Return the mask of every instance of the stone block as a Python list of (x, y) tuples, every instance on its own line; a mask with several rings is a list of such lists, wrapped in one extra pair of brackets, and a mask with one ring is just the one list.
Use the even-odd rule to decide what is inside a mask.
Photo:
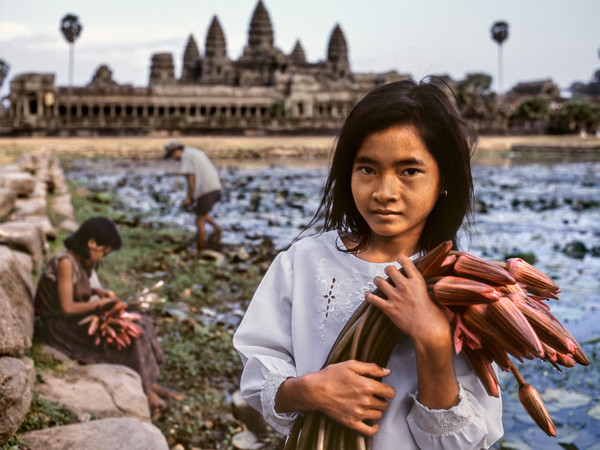
[(133, 417), (143, 420), (150, 421), (150, 412), (146, 395), (143, 390), (140, 377), (135, 371), (125, 366), (112, 364), (92, 364), (80, 366), (71, 366), (67, 372), (59, 377), (49, 372), (42, 372), (40, 382), (34, 387), (42, 398), (60, 403), (74, 412), (82, 420), (93, 416), (98, 418), (117, 417)]
[(55, 228), (50, 221), (47, 215), (31, 215), (26, 218), (27, 222), (37, 225), (41, 230), (46, 240), (54, 240), (56, 237), (56, 233), (57, 233)]
[(22, 172), (0, 172), (0, 186), (14, 191), (19, 197), (28, 197), (35, 190), (36, 178), (30, 174)]
[(42, 264), (43, 254), (46, 242), (43, 229), (39, 224), (23, 220), (4, 223), (0, 223), (0, 244), (8, 247), (12, 249), (28, 253), (32, 257), (36, 270), (40, 269)]
[(0, 220), (6, 217), (10, 214), (14, 207), (15, 203), (17, 197), (15, 192), (10, 189), (0, 187)]
[(33, 304), (34, 286), (28, 275), (10, 250), (5, 247), (0, 246), (0, 283), (0, 355), (20, 356), (24, 355), (31, 345), (34, 328), (34, 315)]
[(111, 418), (33, 431), (19, 436), (31, 450), (112, 450), (117, 449), (140, 450), (169, 450), (167, 441), (158, 428), (150, 423), (133, 418)]
[(55, 216), (61, 217), (65, 219), (74, 219), (74, 210), (73, 208), (70, 193), (55, 196), (51, 201), (49, 206)]
[(15, 201), (13, 213), (9, 216), (11, 221), (27, 219), (30, 216), (40, 216), (46, 214), (47, 206), (46, 199), (39, 197), (34, 197), (30, 198), (20, 198)]
[(35, 378), (35, 371), (33, 361), (28, 358), (0, 357), (0, 446), (17, 431), (27, 412), (31, 402), (33, 385)]

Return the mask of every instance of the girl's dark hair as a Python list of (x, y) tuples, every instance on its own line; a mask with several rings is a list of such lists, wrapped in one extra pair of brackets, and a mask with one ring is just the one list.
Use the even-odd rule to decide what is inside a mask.
[(342, 126), (335, 145), (330, 171), (319, 208), (309, 226), (313, 226), (322, 220), (324, 230), (342, 230), (350, 232), (358, 237), (358, 245), (354, 250), (362, 250), (369, 244), (369, 227), (358, 211), (351, 192), (351, 175), (355, 157), (364, 140), (372, 134), (396, 125), (410, 125), (417, 130), (425, 145), (438, 164), (443, 188), (448, 194), (440, 196), (428, 218), (419, 242), (419, 250), (426, 252), (445, 240), (452, 240), (456, 248), (457, 233), (465, 217), (470, 223), (473, 192), (470, 160), (475, 141), (475, 134), (462, 117), (455, 104), (452, 90), (441, 81), (434, 78), (417, 83), (411, 80), (404, 80), (383, 85), (372, 90), (352, 109)]
[(88, 243), (90, 239), (94, 239), (98, 245), (110, 248), (112, 250), (119, 250), (122, 246), (122, 241), (115, 224), (109, 219), (105, 217), (99, 216), (90, 218), (81, 224), (77, 231), (64, 240), (64, 244), (66, 248), (74, 253), (83, 260), (87, 260), (90, 256), (89, 252)]

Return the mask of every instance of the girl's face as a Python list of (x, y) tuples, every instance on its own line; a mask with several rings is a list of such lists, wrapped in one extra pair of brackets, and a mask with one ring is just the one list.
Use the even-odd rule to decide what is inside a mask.
[(110, 253), (112, 249), (109, 247), (98, 245), (94, 239), (90, 239), (88, 242), (89, 258), (89, 265), (95, 265), (103, 261), (104, 257)]
[(394, 239), (400, 238), (409, 247), (415, 249), (427, 219), (442, 191), (440, 171), (434, 157), (430, 154), (417, 131), (411, 126), (398, 125), (370, 135), (366, 138), (357, 153), (353, 164), (351, 180), (351, 188), (354, 201), (359, 212), (369, 226), (372, 239), (379, 237)]

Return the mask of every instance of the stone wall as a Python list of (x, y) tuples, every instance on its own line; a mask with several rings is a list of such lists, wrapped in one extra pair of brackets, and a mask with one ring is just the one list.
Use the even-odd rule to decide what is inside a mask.
[(34, 362), (26, 355), (32, 344), (34, 329), (34, 314), (33, 301), (35, 290), (34, 281), (44, 265), (48, 241), (55, 239), (59, 230), (74, 232), (78, 227), (64, 174), (57, 158), (48, 154), (22, 155), (15, 163), (0, 168), (0, 412), (0, 446), (16, 433), (30, 407), (34, 390), (41, 398), (62, 404), (75, 413), (79, 423), (29, 432), (19, 436), (33, 450), (49, 450), (73, 448), (101, 450), (119, 448), (169, 449), (166, 439), (151, 422), (147, 399), (143, 391), (139, 375), (129, 367), (107, 364), (80, 366), (49, 346), (43, 350), (68, 366), (62, 377), (43, 371), (37, 381)]
[(26, 356), (33, 339), (34, 323), (33, 298), (35, 288), (33, 279), (42, 267), (48, 239), (55, 239), (56, 231), (49, 218), (53, 217), (63, 228), (71, 230), (76, 227), (70, 198), (62, 169), (55, 158), (45, 156), (23, 155), (14, 163), (0, 168), (0, 411), (0, 444), (10, 437), (19, 427), (30, 405), (35, 378), (34, 362)]

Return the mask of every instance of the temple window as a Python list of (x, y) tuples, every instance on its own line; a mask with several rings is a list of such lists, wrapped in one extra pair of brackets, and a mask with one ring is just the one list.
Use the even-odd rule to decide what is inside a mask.
[(29, 102), (29, 110), (30, 114), (34, 115), (37, 114), (38, 107), (38, 103), (37, 100), (33, 99), (30, 99)]

